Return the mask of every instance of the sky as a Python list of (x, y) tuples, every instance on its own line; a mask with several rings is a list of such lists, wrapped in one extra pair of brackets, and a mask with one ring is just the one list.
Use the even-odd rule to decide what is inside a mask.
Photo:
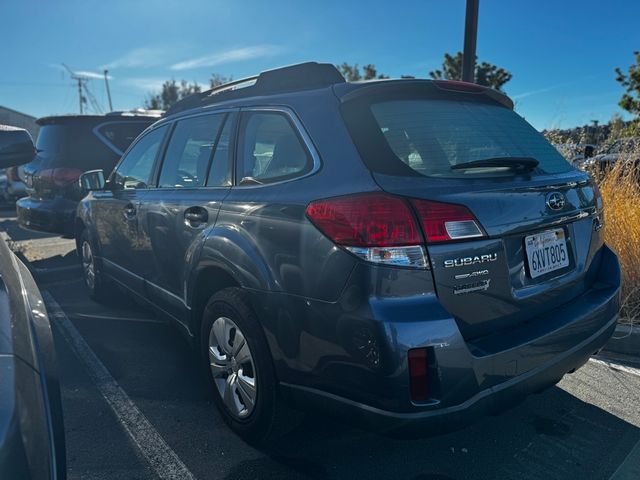
[[(241, 78), (272, 68), (305, 61), (340, 63), (374, 64), (380, 73), (396, 77), (407, 74), (426, 79), (428, 72), (441, 66), (444, 53), (463, 50), (465, 0), (332, 1), (228, 0), (0, 0), (0, 105), (36, 116), (79, 112), (77, 88), (61, 64), (92, 77), (87, 84), (101, 108), (106, 109), (107, 102), (102, 71), (108, 68), (114, 109), (140, 108), (151, 91), (158, 90), (163, 81), (171, 78), (206, 84), (212, 73)], [(633, 52), (640, 49), (640, 0), (480, 0), (477, 58), (508, 69), (514, 76), (503, 88), (516, 102), (516, 111), (537, 128), (567, 128), (592, 122), (607, 122), (616, 111), (624, 115), (616, 104), (624, 91), (615, 80), (615, 66), (626, 71), (633, 62)]]

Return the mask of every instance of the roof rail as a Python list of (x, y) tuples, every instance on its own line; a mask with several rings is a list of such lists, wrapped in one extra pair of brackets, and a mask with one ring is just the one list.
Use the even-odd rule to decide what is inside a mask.
[(344, 83), (345, 79), (334, 65), (325, 63), (307, 62), (261, 72), (259, 75), (237, 80), (224, 84), (203, 92), (194, 94), (178, 102), (166, 112), (166, 116), (195, 107), (231, 99), (277, 93), (316, 89), (330, 86), (339, 83)]

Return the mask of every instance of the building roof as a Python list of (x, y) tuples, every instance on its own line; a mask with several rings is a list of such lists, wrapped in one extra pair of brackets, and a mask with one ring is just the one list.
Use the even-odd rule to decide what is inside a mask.
[(0, 110), (4, 110), (17, 114), (27, 117), (30, 119), (32, 119), (34, 122), (36, 119), (36, 117), (30, 115), (16, 110), (2, 105), (0, 105)]

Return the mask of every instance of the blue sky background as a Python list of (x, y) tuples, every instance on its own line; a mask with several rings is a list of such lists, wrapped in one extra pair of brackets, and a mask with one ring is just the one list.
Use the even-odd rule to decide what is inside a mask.
[[(38, 116), (79, 111), (76, 88), (59, 63), (64, 62), (77, 71), (99, 73), (109, 67), (115, 109), (141, 107), (148, 91), (157, 89), (164, 79), (175, 78), (206, 83), (213, 72), (239, 79), (266, 69), (307, 60), (341, 63), (375, 64), (379, 71), (392, 76), (411, 75), (422, 77), (441, 65), (443, 53), (462, 50), (465, 0), (361, 1), (187, 0), (178, 1), (137, 0), (0, 0), (0, 105)], [(581, 125), (595, 119), (606, 123), (615, 111), (623, 89), (615, 82), (615, 66), (626, 68), (633, 62), (633, 50), (640, 50), (640, 1), (630, 0), (540, 0), (534, 1), (480, 0), (478, 58), (509, 69), (514, 77), (504, 88), (516, 102), (516, 110), (538, 129)], [(107, 106), (103, 80), (95, 79), (88, 84), (100, 103)]]

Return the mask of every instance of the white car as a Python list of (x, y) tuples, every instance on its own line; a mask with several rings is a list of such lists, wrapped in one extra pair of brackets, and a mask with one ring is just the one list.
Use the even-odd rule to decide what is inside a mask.
[(26, 196), (26, 186), (22, 179), (24, 178), (23, 167), (11, 167), (4, 169), (0, 175), (0, 198), (7, 202), (13, 202), (22, 197)]

